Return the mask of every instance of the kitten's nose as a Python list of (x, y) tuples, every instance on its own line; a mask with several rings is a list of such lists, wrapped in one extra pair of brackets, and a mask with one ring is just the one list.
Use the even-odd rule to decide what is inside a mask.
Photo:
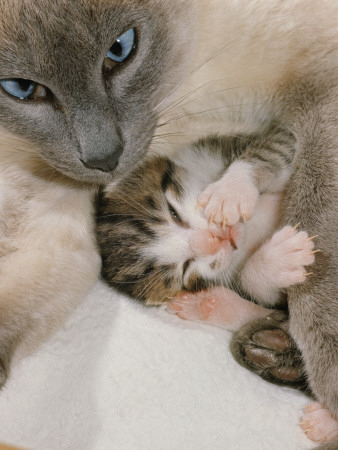
[(120, 157), (123, 151), (122, 146), (120, 148), (116, 149), (114, 153), (110, 155), (103, 159), (96, 158), (86, 159), (88, 160), (84, 159), (81, 160), (85, 167), (89, 168), (90, 169), (99, 170), (103, 172), (110, 172), (114, 170), (118, 164), (119, 160)]
[(218, 252), (220, 248), (222, 240), (219, 238), (214, 236), (210, 231), (206, 230), (198, 230), (191, 235), (189, 239), (189, 245), (191, 249), (195, 255), (200, 256), (212, 255)]
[(193, 232), (188, 241), (191, 249), (195, 255), (200, 256), (214, 255), (216, 253), (222, 248), (230, 250), (231, 246), (235, 250), (237, 247), (234, 241), (232, 234), (232, 227), (229, 227), (225, 230), (197, 230)]

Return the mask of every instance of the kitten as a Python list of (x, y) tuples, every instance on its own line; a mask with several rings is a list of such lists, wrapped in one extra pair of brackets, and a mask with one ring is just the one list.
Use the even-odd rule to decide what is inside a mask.
[[(271, 311), (244, 299), (228, 289), (232, 289), (264, 305), (275, 305), (281, 301), (281, 289), (304, 281), (307, 275), (304, 267), (314, 262), (313, 242), (305, 232), (298, 232), (289, 225), (276, 232), (268, 239), (280, 223), (282, 195), (291, 172), (295, 143), (294, 137), (275, 125), (261, 136), (223, 137), (209, 137), (183, 149), (174, 158), (152, 157), (117, 185), (108, 186), (101, 192), (97, 215), (97, 233), (103, 261), (102, 275), (107, 282), (148, 305), (167, 303), (174, 298), (171, 308), (179, 311), (182, 318), (199, 319), (200, 310), (215, 309), (215, 301), (221, 304), (223, 313), (218, 312), (207, 318), (234, 331), (253, 318), (267, 316)], [(203, 214), (196, 210), (197, 197), (205, 206)], [(245, 223), (239, 222), (239, 215), (245, 216)]]

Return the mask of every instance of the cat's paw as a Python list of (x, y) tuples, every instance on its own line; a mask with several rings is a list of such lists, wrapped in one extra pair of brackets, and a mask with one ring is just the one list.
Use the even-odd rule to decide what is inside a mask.
[(264, 244), (257, 252), (257, 257), (268, 269), (266, 275), (270, 284), (277, 288), (285, 288), (300, 283), (304, 282), (309, 274), (306, 270), (306, 267), (314, 263), (315, 257), (313, 238), (310, 238), (306, 232), (302, 231), (297, 231), (296, 227), (286, 226), (274, 234), (271, 239)]
[(230, 348), (235, 360), (241, 365), (247, 369), (252, 371), (267, 381), (278, 385), (287, 386), (304, 391), (308, 394), (312, 394), (308, 386), (301, 354), (295, 343), (287, 331), (288, 325), (288, 318), (285, 312), (281, 311), (276, 311), (264, 318), (252, 321), (246, 324), (233, 335)]
[(242, 220), (247, 221), (253, 216), (259, 195), (259, 192), (249, 175), (240, 172), (234, 163), (229, 169), (227, 173), (219, 180), (209, 185), (200, 195), (198, 199), (198, 205), (202, 207), (206, 216), (210, 222), (214, 222), (218, 225), (223, 227), (235, 225)]
[(338, 420), (334, 419), (329, 411), (320, 404), (316, 402), (308, 405), (304, 410), (304, 415), (302, 421), (300, 425), (303, 430), (308, 438), (316, 442), (326, 442), (331, 440), (338, 436)]

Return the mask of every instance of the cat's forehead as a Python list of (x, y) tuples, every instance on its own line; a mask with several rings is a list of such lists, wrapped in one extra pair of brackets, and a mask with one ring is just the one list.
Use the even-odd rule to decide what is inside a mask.
[(47, 80), (53, 80), (53, 72), (55, 80), (59, 80), (61, 74), (65, 80), (78, 73), (78, 82), (81, 83), (81, 77), (96, 66), (101, 69), (102, 60), (115, 40), (122, 34), (132, 27), (143, 27), (143, 40), (155, 30), (161, 40), (161, 28), (156, 24), (161, 14), (158, 8), (152, 8), (153, 0), (98, 0), (0, 0), (0, 72), (8, 71), (0, 76), (18, 77), (32, 79), (41, 83)]

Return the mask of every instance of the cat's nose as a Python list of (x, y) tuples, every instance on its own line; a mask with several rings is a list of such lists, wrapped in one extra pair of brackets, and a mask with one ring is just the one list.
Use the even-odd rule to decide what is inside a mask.
[(114, 153), (106, 157), (101, 159), (99, 158), (95, 158), (81, 159), (82, 162), (84, 166), (90, 169), (99, 170), (103, 172), (110, 172), (114, 170), (118, 164), (119, 160), (120, 157), (123, 151), (122, 146), (120, 147), (122, 148), (116, 149)]

